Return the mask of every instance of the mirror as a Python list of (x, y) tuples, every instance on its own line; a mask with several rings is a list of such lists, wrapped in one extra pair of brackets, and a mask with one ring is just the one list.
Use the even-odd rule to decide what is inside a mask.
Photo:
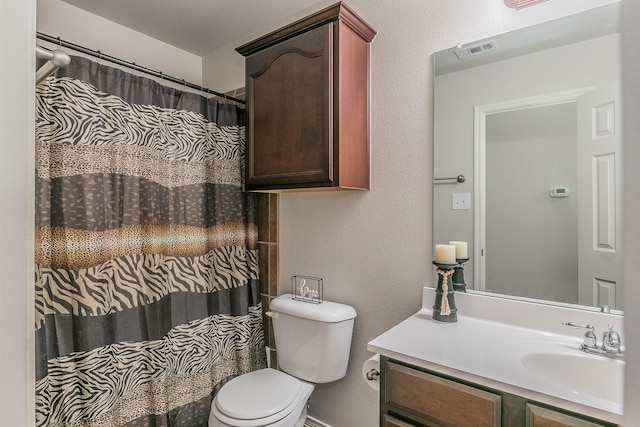
[(434, 55), (434, 244), (467, 241), (469, 261), (463, 265), (467, 291), (589, 307), (621, 307), (621, 288), (619, 269), (621, 178), (620, 157), (621, 135), (619, 2), (439, 52)]

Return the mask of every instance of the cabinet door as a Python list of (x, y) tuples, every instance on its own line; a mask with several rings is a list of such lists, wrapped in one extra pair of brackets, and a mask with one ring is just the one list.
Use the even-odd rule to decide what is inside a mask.
[(407, 423), (394, 417), (388, 415), (384, 415), (383, 420), (382, 427), (416, 427), (416, 425)]
[(284, 184), (294, 188), (311, 183), (321, 186), (330, 186), (334, 178), (333, 159), (333, 24), (329, 23), (283, 41), (249, 56), (246, 62), (248, 109), (248, 123), (246, 184), (248, 189), (269, 189)]
[(611, 424), (604, 424), (587, 421), (573, 416), (530, 404), (526, 404), (526, 422), (525, 427), (597, 427), (608, 426)]
[(501, 423), (501, 396), (407, 367), (388, 362), (388, 379), (385, 392), (385, 402), (392, 412), (394, 407), (425, 420), (428, 425), (459, 427), (499, 427)]

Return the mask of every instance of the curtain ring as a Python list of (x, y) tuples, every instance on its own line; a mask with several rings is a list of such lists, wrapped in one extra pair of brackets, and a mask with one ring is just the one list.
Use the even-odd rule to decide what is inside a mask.
[(58, 49), (62, 50), (60, 49), (62, 49), (61, 42), (61, 37), (59, 36), (57, 37), (58, 45)]
[(160, 71), (160, 83), (163, 84), (164, 76), (162, 71)]
[(186, 87), (186, 80), (184, 79), (182, 79), (182, 90), (185, 91)]
[(97, 51), (98, 55), (98, 66), (101, 67), (102, 65), (102, 52), (99, 50)]

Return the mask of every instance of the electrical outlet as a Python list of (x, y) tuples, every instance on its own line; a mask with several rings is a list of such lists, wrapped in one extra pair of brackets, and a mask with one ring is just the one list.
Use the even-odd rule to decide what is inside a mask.
[(471, 209), (470, 200), (470, 193), (452, 193), (452, 209), (457, 210), (467, 210)]

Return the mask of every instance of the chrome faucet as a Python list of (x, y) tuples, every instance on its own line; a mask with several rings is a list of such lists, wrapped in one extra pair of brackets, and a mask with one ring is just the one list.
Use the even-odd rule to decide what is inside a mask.
[(623, 355), (621, 341), (619, 333), (613, 330), (613, 326), (608, 324), (609, 330), (603, 333), (602, 345), (598, 345), (594, 325), (583, 325), (572, 322), (565, 322), (563, 325), (581, 329), (586, 329), (584, 336), (583, 342), (580, 347), (580, 350), (592, 354), (600, 355), (616, 359), (622, 359)]
[(603, 333), (603, 346), (602, 344), (604, 350), (610, 353), (621, 353), (621, 340), (619, 334), (615, 331), (613, 331), (612, 325), (608, 325), (609, 330)]
[(581, 329), (586, 329), (584, 336), (583, 344), (581, 346), (582, 351), (586, 348), (593, 348), (591, 349), (597, 348), (597, 338), (595, 334), (595, 327), (589, 324), (587, 325), (583, 325), (572, 322), (566, 322), (562, 324), (564, 325)]

